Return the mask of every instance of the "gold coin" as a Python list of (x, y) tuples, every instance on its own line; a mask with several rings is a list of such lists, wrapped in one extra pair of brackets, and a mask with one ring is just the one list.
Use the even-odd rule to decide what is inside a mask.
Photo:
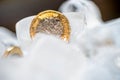
[(57, 11), (51, 10), (45, 10), (47, 11), (40, 12), (33, 20), (30, 27), (30, 35), (32, 39), (37, 33), (45, 33), (46, 34), (58, 36), (62, 38), (63, 40), (68, 41), (70, 37), (70, 27), (68, 19), (61, 13)]
[(4, 57), (8, 57), (10, 55), (15, 55), (15, 54), (19, 56), (22, 56), (23, 54), (20, 48), (16, 46), (12, 46), (8, 48), (5, 52), (3, 56)]

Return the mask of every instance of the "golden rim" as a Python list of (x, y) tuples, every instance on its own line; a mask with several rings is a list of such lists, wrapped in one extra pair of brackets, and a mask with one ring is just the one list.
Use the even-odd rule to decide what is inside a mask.
[[(31, 38), (35, 38), (34, 37), (36, 34), (38, 30), (38, 33), (40, 29), (38, 28), (41, 28), (42, 24), (45, 26), (45, 25), (48, 26), (49, 26), (49, 31), (50, 29), (52, 33), (53, 30), (53, 33), (57, 34), (61, 34), (59, 35), (63, 40), (68, 41), (69, 41), (70, 35), (70, 27), (68, 19), (61, 13), (57, 11), (51, 10), (45, 10), (47, 11), (40, 12), (33, 20), (30, 27), (30, 34)], [(54, 26), (52, 22), (52, 18), (54, 20), (55, 19), (59, 19), (58, 20), (55, 24), (56, 24), (57, 24), (57, 26), (55, 25), (55, 26), (56, 29), (53, 29), (53, 25)], [(59, 27), (61, 23), (62, 28), (61, 26), (61, 28)], [(45, 20), (47, 20), (48, 18), (49, 20), (45, 22)], [(58, 21), (60, 23), (59, 24), (59, 26), (58, 27)], [(50, 23), (52, 26), (52, 27), (49, 25)], [(58, 30), (57, 32), (57, 27), (58, 29)], [(50, 22), (51, 20), (51, 24)], [(48, 29), (47, 27), (46, 29)]]
[(7, 56), (16, 54), (19, 56), (23, 56), (23, 54), (20, 48), (16, 46), (12, 46), (8, 48), (5, 52), (3, 56), (4, 57), (9, 57)]

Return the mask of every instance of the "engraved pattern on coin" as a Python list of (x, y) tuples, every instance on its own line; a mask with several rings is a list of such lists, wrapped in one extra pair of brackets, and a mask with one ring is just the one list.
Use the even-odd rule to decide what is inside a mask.
[(30, 28), (30, 37), (33, 39), (37, 33), (44, 33), (52, 35), (55, 35), (59, 37), (65, 41), (69, 41), (70, 37), (70, 33), (71, 31), (68, 19), (61, 13), (57, 11), (51, 10), (48, 10), (41, 12), (37, 15), (36, 16), (32, 21)]
[(49, 34), (60, 36), (63, 34), (64, 28), (62, 24), (58, 18), (50, 17), (52, 18), (46, 18), (40, 21), (38, 27), (36, 29), (36, 33), (40, 33), (38, 32)]

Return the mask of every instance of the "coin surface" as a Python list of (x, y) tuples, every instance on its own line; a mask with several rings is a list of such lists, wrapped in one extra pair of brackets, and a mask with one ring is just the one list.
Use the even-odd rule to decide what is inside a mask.
[(45, 33), (46, 34), (58, 36), (62, 38), (63, 40), (68, 41), (70, 37), (70, 27), (68, 19), (61, 13), (57, 11), (52, 10), (48, 10), (46, 11), (40, 12), (33, 20), (30, 27), (30, 34), (31, 38), (35, 38), (33, 37), (38, 33)]
[(8, 48), (5, 52), (3, 56), (4, 57), (9, 57), (7, 56), (11, 55), (23, 56), (23, 54), (20, 48), (16, 46), (12, 46)]

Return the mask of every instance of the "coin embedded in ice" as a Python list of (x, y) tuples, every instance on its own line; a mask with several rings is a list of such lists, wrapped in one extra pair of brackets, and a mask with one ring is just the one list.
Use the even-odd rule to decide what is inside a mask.
[(32, 39), (37, 33), (43, 33), (51, 35), (55, 35), (61, 37), (63, 40), (68, 41), (70, 37), (70, 27), (68, 19), (61, 13), (57, 11), (51, 10), (46, 10), (48, 11), (44, 11), (38, 14), (33, 20), (30, 27), (30, 35)]
[(16, 46), (12, 46), (8, 48), (5, 52), (3, 56), (4, 57), (8, 57), (10, 55), (15, 55), (22, 56), (23, 54), (20, 48)]

